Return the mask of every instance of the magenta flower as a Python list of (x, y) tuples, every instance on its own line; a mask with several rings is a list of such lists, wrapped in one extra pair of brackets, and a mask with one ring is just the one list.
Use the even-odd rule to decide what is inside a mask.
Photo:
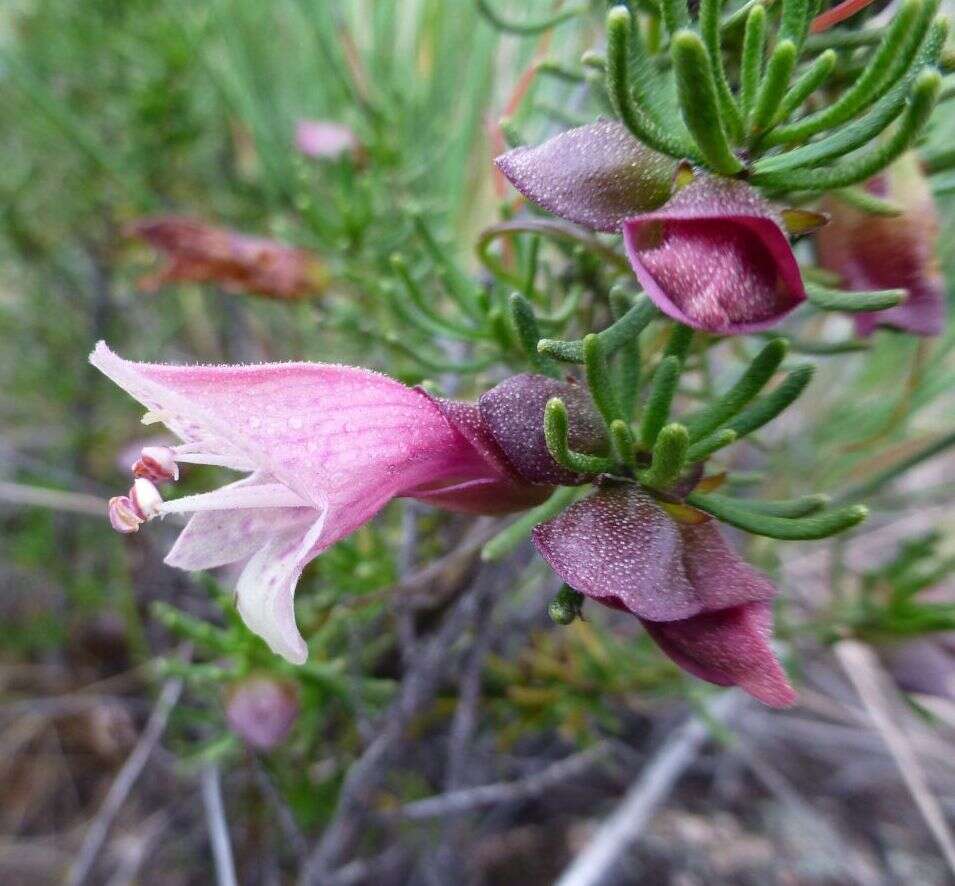
[(168, 564), (191, 571), (244, 563), (236, 588), (237, 607), (246, 624), (277, 653), (298, 664), (307, 658), (307, 649), (294, 621), (294, 588), (305, 566), (324, 550), (368, 521), (395, 496), (414, 496), (451, 510), (482, 513), (518, 510), (540, 503), (551, 490), (523, 482), (480, 428), (475, 407), (448, 405), (372, 371), (336, 365), (295, 363), (248, 366), (168, 366), (125, 361), (100, 343), (90, 357), (92, 364), (147, 407), (149, 420), (160, 420), (184, 442), (141, 463), (171, 479), (175, 463), (219, 465), (248, 475), (213, 492), (164, 501), (148, 478), (137, 478), (129, 495), (111, 500), (109, 517), (116, 530), (134, 533), (143, 521), (173, 513), (193, 515), (165, 560)]
[(499, 169), (524, 196), (558, 216), (601, 231), (617, 232), (624, 218), (659, 207), (669, 197), (677, 164), (674, 160), (651, 150), (633, 137), (622, 123), (604, 120), (566, 131), (535, 147), (518, 147), (498, 157), (495, 162)]
[(860, 291), (899, 288), (908, 290), (908, 297), (901, 305), (879, 312), (854, 314), (859, 335), (868, 336), (879, 326), (893, 327), (923, 336), (937, 335), (944, 329), (946, 309), (945, 286), (936, 254), (939, 225), (937, 213), (928, 181), (921, 171), (917, 156), (911, 152), (867, 183), (866, 187), (872, 194), (902, 205), (902, 215), (890, 217), (869, 214), (827, 197), (824, 208), (831, 214), (831, 222), (815, 236), (819, 265), (839, 275), (847, 288)]
[(294, 684), (264, 675), (253, 675), (230, 687), (226, 694), (225, 716), (230, 729), (251, 747), (257, 750), (271, 750), (285, 740), (298, 718), (300, 707), (297, 689)]
[(719, 685), (737, 685), (767, 705), (782, 707), (792, 704), (797, 698), (770, 646), (774, 586), (763, 576), (751, 568), (726, 543), (712, 520), (691, 526), (673, 520), (654, 499), (635, 485), (608, 485), (534, 530), (534, 541), (541, 555), (564, 581), (577, 591), (604, 604), (636, 615), (662, 650), (682, 668), (700, 678)]
[(761, 330), (772, 326), (806, 298), (801, 276), (779, 213), (751, 187), (742, 182), (701, 175), (677, 192), (669, 202), (656, 211), (630, 217), (623, 221), (624, 242), (633, 270), (646, 292), (661, 311), (685, 325), (713, 333), (730, 334)]
[(336, 159), (347, 153), (357, 154), (361, 149), (361, 145), (354, 131), (342, 124), (327, 120), (303, 120), (297, 122), (295, 134), (295, 144), (301, 154), (316, 159)]

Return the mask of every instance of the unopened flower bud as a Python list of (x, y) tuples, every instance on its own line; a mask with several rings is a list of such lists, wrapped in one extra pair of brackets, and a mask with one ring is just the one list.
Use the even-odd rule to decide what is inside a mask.
[(143, 520), (139, 515), (131, 499), (127, 496), (117, 496), (110, 499), (108, 503), (108, 517), (113, 530), (125, 534), (129, 534), (137, 532)]
[(228, 691), (226, 701), (226, 719), (231, 730), (250, 746), (258, 750), (270, 750), (285, 740), (297, 719), (299, 712), (299, 703), (297, 690), (293, 684), (265, 676), (254, 676), (232, 686)]
[(548, 614), (553, 621), (560, 625), (568, 625), (581, 616), (584, 596), (565, 584), (549, 605)]
[(163, 499), (159, 492), (150, 480), (143, 478), (137, 478), (134, 483), (129, 493), (129, 498), (137, 514), (142, 520), (147, 521), (152, 519), (159, 515)]
[(132, 467), (132, 472), (135, 478), (143, 478), (155, 483), (179, 480), (179, 473), (172, 449), (166, 446), (147, 446), (142, 449), (140, 457)]

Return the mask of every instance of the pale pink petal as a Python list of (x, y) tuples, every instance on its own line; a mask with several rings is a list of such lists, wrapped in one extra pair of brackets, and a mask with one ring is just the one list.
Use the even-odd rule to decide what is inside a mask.
[(326, 515), (322, 513), (303, 535), (297, 526), (272, 535), (250, 559), (243, 570), (236, 587), (236, 606), (243, 620), (252, 632), (263, 638), (272, 650), (294, 664), (303, 664), (307, 658), (307, 648), (297, 628), (294, 610), (294, 591), (300, 576), (306, 565), (327, 545), (321, 543)]
[[(303, 537), (317, 517), (314, 508), (293, 508), (208, 510), (195, 513), (180, 534), (165, 560), (168, 565), (188, 571), (196, 571), (214, 568), (249, 559), (274, 535), (296, 533)], [(263, 475), (254, 475), (231, 484), (219, 491), (235, 489), (255, 490), (260, 487)]]

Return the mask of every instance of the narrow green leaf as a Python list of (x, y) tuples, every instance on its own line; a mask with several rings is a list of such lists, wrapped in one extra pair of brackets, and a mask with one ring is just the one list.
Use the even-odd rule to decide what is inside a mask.
[(793, 499), (775, 500), (743, 499), (736, 499), (716, 493), (705, 493), (710, 502), (742, 508), (757, 514), (789, 519), (805, 517), (818, 512), (827, 506), (830, 502), (829, 497), (823, 494), (812, 494)]
[[(816, 133), (832, 128), (850, 119), (880, 95), (879, 88), (884, 82), (890, 88), (914, 59), (929, 22), (926, 17), (923, 28), (918, 26), (923, 17), (924, 0), (904, 0), (900, 10), (896, 13), (879, 46), (870, 58), (862, 72), (837, 100), (816, 113), (809, 115), (789, 126), (777, 128), (766, 141), (767, 145), (804, 141)], [(900, 68), (889, 82), (888, 75)]]
[(735, 175), (743, 169), (743, 165), (731, 148), (722, 122), (716, 86), (713, 76), (708, 52), (699, 36), (689, 31), (680, 31), (671, 42), (671, 51), (683, 119), (693, 137), (706, 164), (719, 173), (726, 175)]
[(814, 371), (813, 365), (805, 365), (792, 370), (779, 386), (768, 394), (759, 398), (733, 418), (727, 425), (727, 429), (732, 430), (740, 438), (744, 437), (760, 428), (774, 419), (798, 398), (811, 379)]
[[(605, 355), (609, 357), (624, 345), (639, 335), (654, 318), (658, 317), (658, 310), (648, 297), (642, 294), (624, 316), (599, 334)], [(538, 351), (561, 361), (583, 364), (584, 360), (583, 340), (561, 341), (543, 338), (538, 344)]]
[(913, 88), (909, 104), (892, 136), (858, 157), (830, 167), (818, 169), (798, 169), (775, 173), (754, 173), (751, 179), (753, 184), (776, 190), (826, 191), (849, 186), (867, 179), (887, 166), (911, 146), (928, 120), (936, 102), (941, 80), (940, 76), (936, 70), (926, 70), (919, 75)]
[(615, 110), (624, 124), (638, 140), (662, 153), (679, 158), (697, 155), (693, 147), (677, 136), (659, 128), (642, 109), (634, 105), (629, 76), (630, 67), (632, 19), (626, 7), (616, 6), (607, 15), (607, 66), (606, 75), (607, 89)]
[[(436, 333), (450, 337), (473, 341), (479, 340), (484, 337), (481, 333), (472, 328), (447, 319), (436, 314), (424, 296), (417, 282), (412, 276), (403, 257), (397, 253), (391, 256), (391, 265), (402, 284), (404, 293), (414, 307)], [(400, 298), (400, 294), (395, 297)]]
[(770, 125), (774, 126), (780, 122), (786, 120), (811, 95), (827, 80), (835, 68), (838, 57), (836, 52), (832, 50), (827, 50), (814, 60), (810, 66), (798, 77), (796, 81), (783, 97), (776, 112), (772, 116)]
[(674, 484), (684, 469), (689, 445), (689, 435), (685, 426), (676, 422), (662, 427), (653, 448), (651, 467), (640, 474), (640, 482), (654, 489), (665, 490)]
[(771, 341), (763, 348), (733, 387), (712, 404), (688, 419), (686, 423), (693, 442), (700, 440), (722, 426), (756, 396), (773, 376), (787, 353), (788, 347), (785, 339), (778, 338)]
[(763, 5), (754, 5), (746, 20), (741, 60), (740, 81), (740, 97), (741, 113), (748, 119), (754, 105), (759, 82), (762, 75), (766, 28), (766, 13)]
[(660, 0), (660, 6), (663, 20), (668, 32), (674, 36), (679, 30), (688, 26), (690, 22), (687, 0)]
[(687, 502), (729, 524), (751, 533), (783, 540), (809, 540), (825, 538), (849, 529), (864, 520), (868, 513), (865, 507), (856, 505), (799, 518), (786, 518), (757, 513), (724, 496), (716, 496), (692, 492), (687, 498)]
[(791, 75), (796, 63), (797, 53), (795, 44), (788, 39), (777, 44), (769, 60), (749, 121), (750, 134), (758, 135), (768, 127), (772, 118), (780, 106), (788, 86)]
[(628, 423), (622, 420), (618, 419), (612, 422), (609, 427), (612, 450), (617, 461), (621, 464), (631, 469), (636, 466), (635, 453), (634, 449), (635, 443), (633, 433)]
[(602, 344), (597, 334), (590, 334), (583, 338), (586, 379), (593, 401), (608, 427), (622, 416)]
[(778, 35), (778, 40), (788, 40), (792, 42), (798, 51), (801, 47), (808, 33), (810, 12), (816, 5), (809, 0), (783, 0), (782, 7), (781, 23)]
[[(620, 346), (617, 356), (617, 389), (619, 393), (622, 411), (625, 419), (629, 421), (633, 416), (640, 383), (641, 371), (641, 359), (640, 340), (638, 335), (633, 335)], [(634, 304), (626, 292), (616, 286), (611, 289), (609, 297), (612, 314), (615, 321), (620, 320)]]
[(871, 291), (850, 291), (838, 290), (807, 282), (805, 286), (808, 300), (817, 308), (824, 311), (855, 312), (867, 312), (885, 310), (896, 306), (906, 299), (908, 292), (904, 289), (898, 289)]
[(533, 36), (538, 35), (578, 16), (585, 14), (588, 10), (586, 6), (579, 6), (571, 7), (556, 13), (548, 18), (529, 22), (515, 22), (504, 18), (493, 8), (488, 0), (476, 0), (477, 8), (486, 20), (497, 30), (520, 36)]
[(735, 442), (737, 438), (736, 432), (728, 428), (723, 428), (692, 444), (687, 453), (687, 462), (691, 464), (702, 461), (717, 451)]
[(853, 208), (868, 214), (884, 217), (896, 217), (902, 214), (904, 210), (901, 204), (875, 196), (863, 187), (855, 186), (844, 188), (831, 192), (831, 197)]
[(560, 374), (554, 362), (537, 351), (537, 345), (540, 338), (540, 332), (533, 309), (529, 301), (519, 293), (513, 293), (510, 298), (510, 307), (511, 317), (517, 339), (533, 367), (539, 372), (554, 378), (559, 378)]
[(685, 360), (693, 339), (694, 333), (693, 329), (675, 321), (674, 320), (673, 329), (663, 356), (675, 356), (681, 361)]
[[(723, 0), (700, 0), (698, 23), (701, 35), (709, 57), (711, 70), (717, 93), (721, 116), (728, 134), (734, 141), (738, 141), (742, 135), (743, 119), (739, 108), (728, 84), (722, 58), (722, 48), (720, 32), (720, 18)], [(806, 0), (795, 0), (805, 4)]]
[(568, 418), (565, 404), (558, 398), (552, 398), (545, 407), (544, 420), (545, 441), (549, 452), (556, 462), (571, 471), (583, 474), (601, 474), (613, 469), (613, 461), (607, 458), (579, 453), (569, 449), (568, 436)]
[(651, 449), (668, 418), (671, 405), (677, 386), (681, 369), (681, 360), (675, 356), (669, 356), (662, 360), (655, 371), (640, 427), (639, 439), (644, 448)]

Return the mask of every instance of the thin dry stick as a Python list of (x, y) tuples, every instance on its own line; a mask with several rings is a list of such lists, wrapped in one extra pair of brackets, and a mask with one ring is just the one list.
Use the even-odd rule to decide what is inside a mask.
[[(557, 881), (557, 886), (596, 886), (607, 881), (617, 863), (647, 825), (658, 807), (668, 795), (684, 772), (693, 762), (711, 733), (708, 724), (693, 715), (662, 748), (629, 789), (619, 805), (600, 827), (591, 842), (574, 860)], [(727, 692), (716, 700), (709, 710), (710, 716), (719, 721), (725, 721), (742, 705), (743, 698), (738, 692)]]
[(588, 749), (565, 758), (550, 765), (541, 771), (513, 782), (503, 782), (456, 790), (404, 804), (396, 815), (409, 820), (424, 820), (442, 816), (463, 814), (485, 807), (527, 800), (566, 783), (590, 770), (609, 750), (609, 744), (600, 743)]
[(200, 780), (201, 791), (215, 867), (218, 886), (238, 886), (228, 826), (225, 817), (218, 767), (214, 764), (208, 764), (201, 769)]
[(42, 507), (54, 510), (81, 514), (102, 519), (106, 516), (107, 501), (96, 496), (82, 493), (69, 492), (7, 482), (0, 482), (0, 501), (13, 504)]
[(173, 679), (164, 683), (153, 711), (137, 744), (112, 784), (100, 808), (85, 834), (82, 845), (64, 880), (67, 886), (78, 886), (86, 880), (104, 843), (112, 825), (164, 732), (168, 719), (180, 696), (183, 686), (181, 679)]
[(900, 702), (884, 675), (874, 652), (866, 645), (854, 640), (843, 640), (835, 646), (836, 655), (853, 684), (873, 723), (896, 763), (905, 783), (939, 846), (951, 871), (955, 874), (955, 844), (939, 802), (930, 789), (917, 757), (908, 738), (896, 722), (894, 710), (902, 708)]

